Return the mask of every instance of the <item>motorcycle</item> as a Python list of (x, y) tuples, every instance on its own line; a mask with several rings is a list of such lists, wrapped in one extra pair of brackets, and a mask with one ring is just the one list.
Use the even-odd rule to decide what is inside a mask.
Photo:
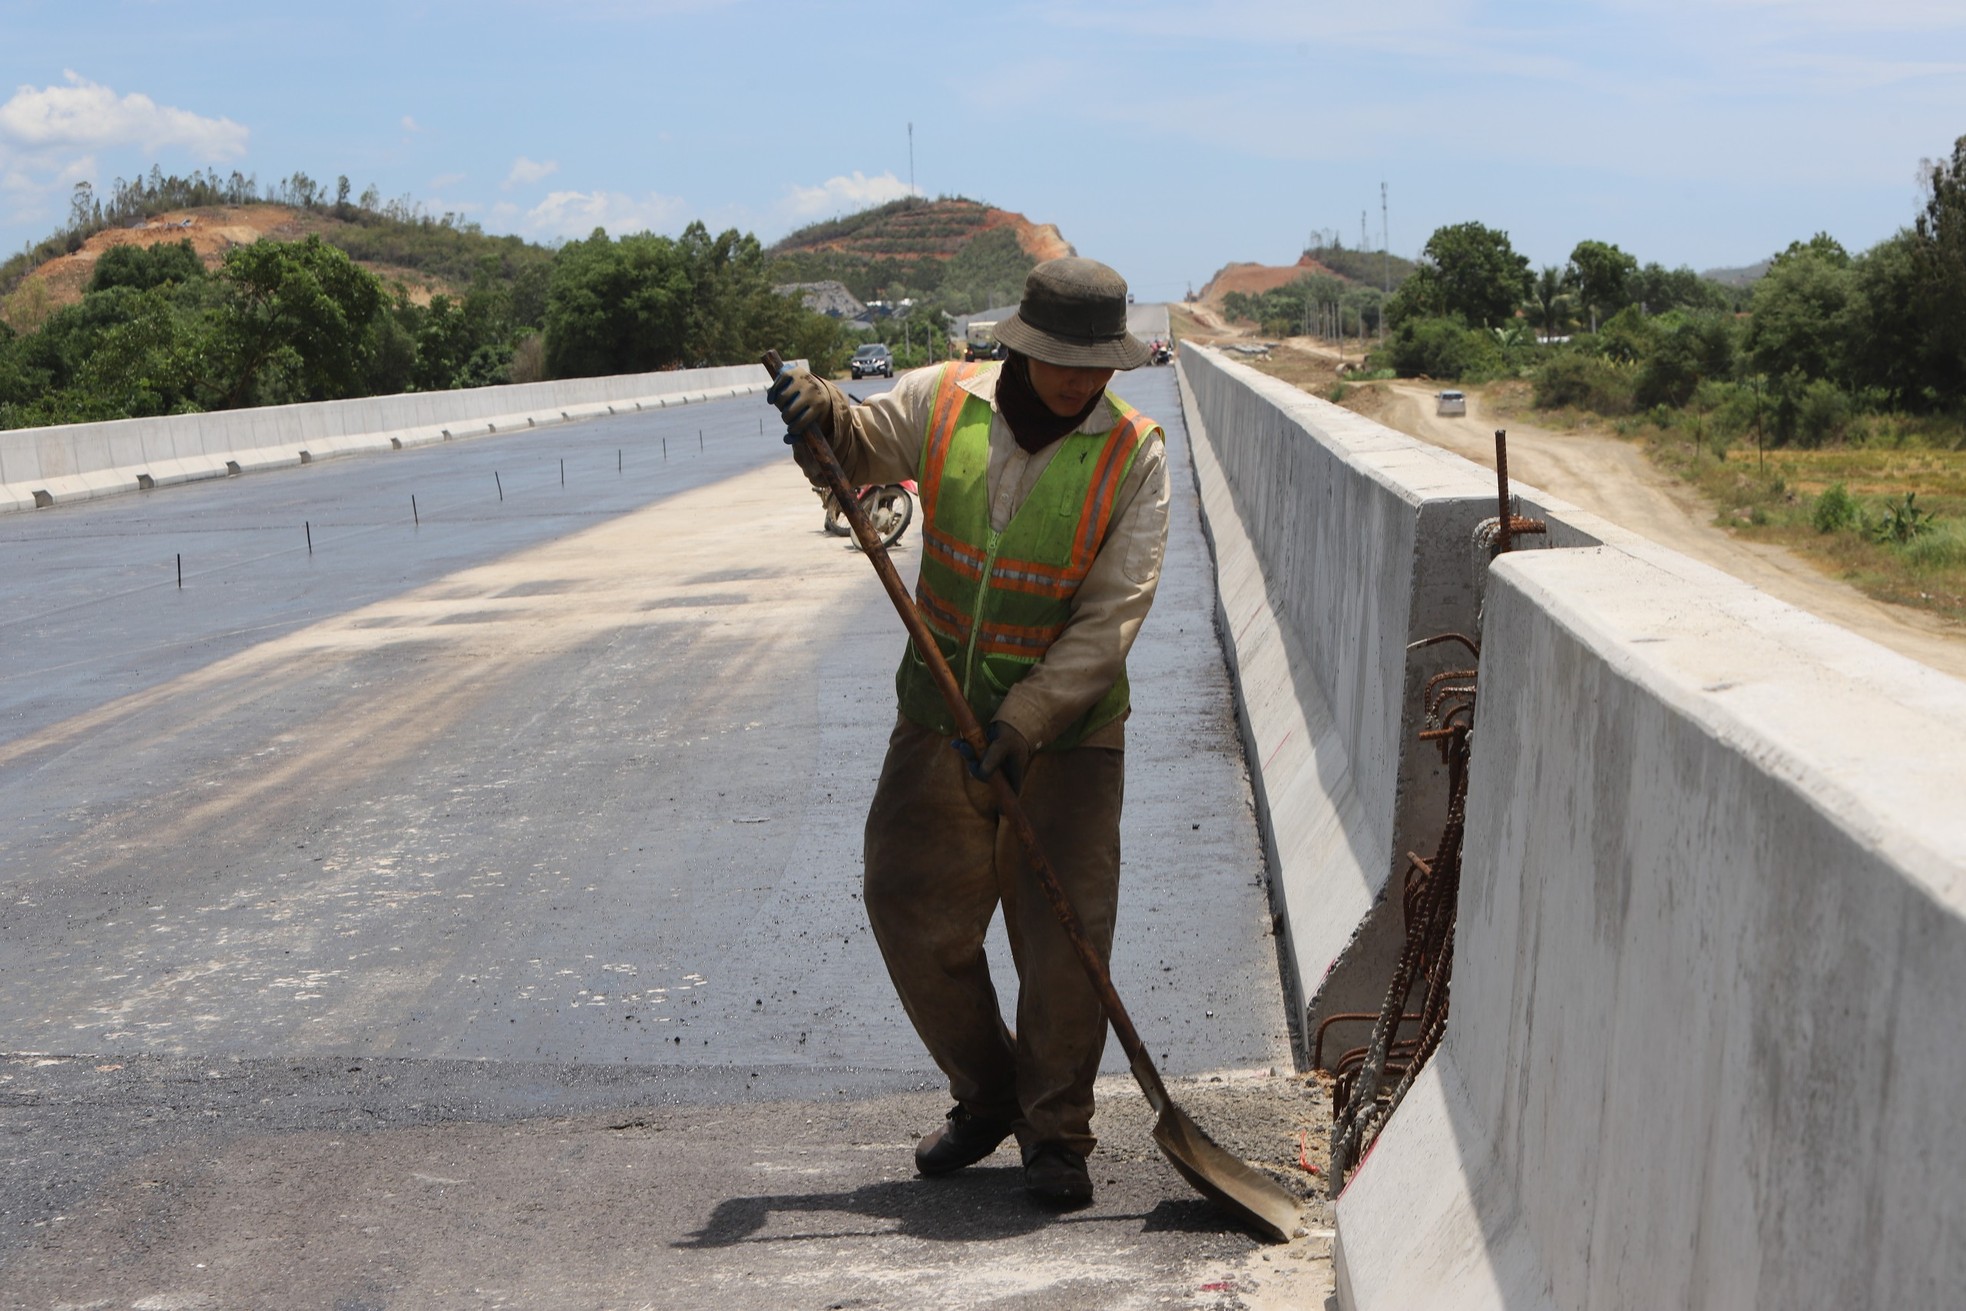
[(1173, 355), (1169, 344), (1157, 339), (1152, 344), (1150, 350), (1151, 363), (1156, 366), (1168, 365)]
[[(869, 485), (857, 489), (858, 502), (884, 547), (892, 546), (903, 534), (912, 521), (919, 486), (913, 479), (898, 483)], [(852, 528), (831, 489), (814, 488), (821, 498), (824, 514), (824, 531), (831, 535), (852, 537)], [(858, 541), (849, 544), (858, 550)]]

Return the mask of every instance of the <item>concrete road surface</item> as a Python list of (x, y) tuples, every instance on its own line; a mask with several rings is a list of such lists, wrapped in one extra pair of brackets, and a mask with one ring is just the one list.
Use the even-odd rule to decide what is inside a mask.
[[(832, 537), (755, 399), (340, 461), (0, 519), (6, 628), (0, 715), (0, 1305), (26, 1307), (1056, 1307), (1321, 1305), (1320, 1237), (1262, 1251), (1191, 1193), (1150, 1147), (1148, 1114), (1114, 1047), (1106, 1059), (1094, 1208), (1061, 1218), (1027, 1205), (1010, 1151), (949, 1181), (913, 1177), (911, 1143), (946, 1110), (946, 1096), (890, 991), (857, 900), (859, 830), (889, 724), (900, 629), (863, 558)], [(1178, 516), (1162, 598), (1137, 647), (1117, 985), (1192, 1114), (1235, 1151), (1296, 1175), (1300, 1131), (1324, 1109), (1292, 1070), (1265, 891), (1169, 369), (1125, 377), (1120, 392), (1171, 424)], [(898, 549), (911, 575), (917, 530)]]

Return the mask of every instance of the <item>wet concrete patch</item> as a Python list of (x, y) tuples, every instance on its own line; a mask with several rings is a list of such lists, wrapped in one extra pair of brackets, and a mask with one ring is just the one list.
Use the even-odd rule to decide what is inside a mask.
[(735, 568), (696, 575), (684, 580), (684, 585), (694, 586), (721, 583), (773, 579), (783, 577), (788, 572), (781, 567), (760, 566), (756, 567)]
[(642, 603), (640, 609), (648, 611), (676, 608), (689, 608), (719, 606), (732, 606), (748, 604), (753, 598), (743, 593), (706, 593), (700, 595), (663, 598)]
[(518, 598), (547, 595), (558, 595), (576, 590), (584, 584), (576, 580), (542, 579), (519, 584), (495, 593), (498, 598)]

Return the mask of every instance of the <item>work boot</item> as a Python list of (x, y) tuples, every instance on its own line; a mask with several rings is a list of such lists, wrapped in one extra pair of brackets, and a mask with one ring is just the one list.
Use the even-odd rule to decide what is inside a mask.
[(1030, 1195), (1041, 1202), (1060, 1209), (1071, 1209), (1091, 1203), (1093, 1191), (1084, 1156), (1059, 1143), (1039, 1143), (1024, 1152), (1025, 1188)]
[(970, 1165), (991, 1154), (1013, 1129), (1011, 1121), (985, 1118), (971, 1114), (963, 1105), (957, 1104), (948, 1112), (945, 1122), (921, 1138), (916, 1146), (915, 1159), (919, 1173), (925, 1176), (946, 1174)]

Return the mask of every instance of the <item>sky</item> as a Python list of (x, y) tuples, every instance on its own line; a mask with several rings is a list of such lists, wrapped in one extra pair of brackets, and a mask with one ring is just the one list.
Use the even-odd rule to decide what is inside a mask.
[(1704, 269), (1746, 265), (1821, 231), (1860, 251), (1912, 223), (1923, 198), (1921, 162), (1946, 157), (1966, 130), (1966, 2), (1946, 0), (994, 0), (986, 5), (688, 0), (497, 0), (289, 5), (273, 0), (0, 0), (0, 258), (59, 228), (75, 183), (210, 168), (271, 183), (296, 171), (474, 221), (486, 230), (551, 243), (593, 231), (677, 233), (693, 219), (774, 240), (801, 225), (912, 194), (966, 196), (1057, 225), (1078, 252), (1116, 266), (1142, 299), (1176, 299), (1231, 261), (1287, 263), (1318, 236), (1416, 257), (1435, 228), (1473, 220), (1504, 231), (1534, 266), (1561, 265), (1578, 240), (1612, 241), (1642, 261)]

